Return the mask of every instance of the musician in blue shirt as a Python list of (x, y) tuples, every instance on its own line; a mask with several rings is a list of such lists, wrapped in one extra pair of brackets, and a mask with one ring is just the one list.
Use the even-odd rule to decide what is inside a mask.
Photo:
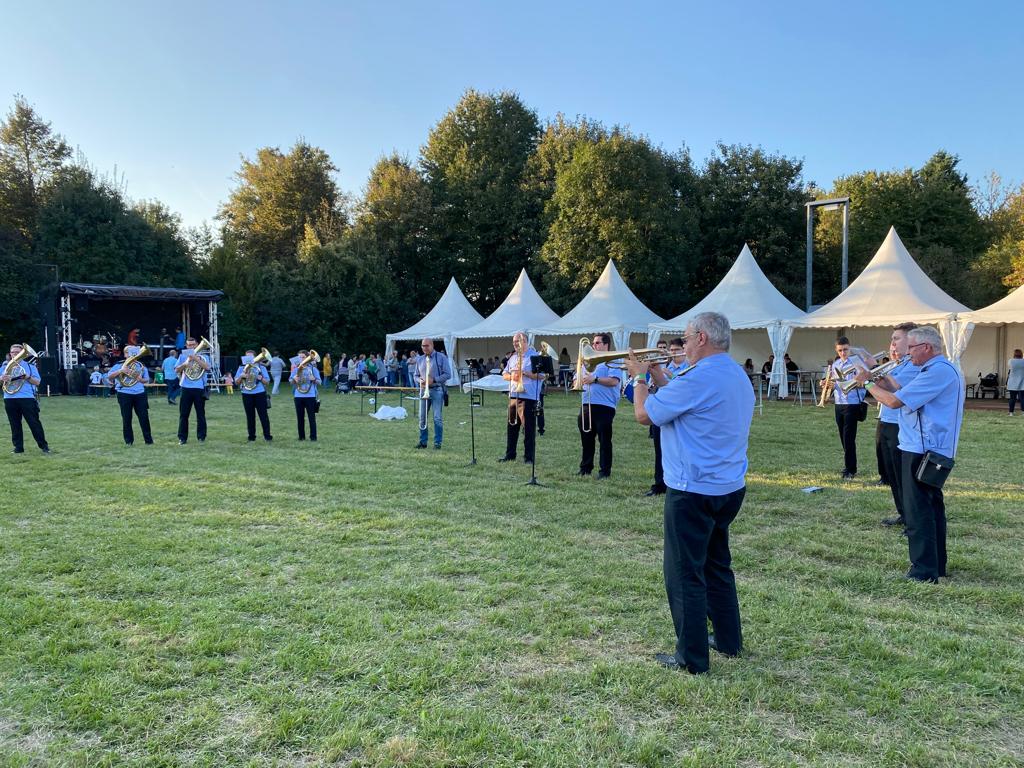
[(253, 363), (255, 352), (251, 349), (245, 351), (235, 375), (235, 380), (242, 394), (242, 399), (246, 420), (248, 442), (256, 441), (256, 416), (259, 416), (264, 441), (272, 441), (267, 403), (268, 394), (266, 386), (270, 381), (270, 375), (266, 367), (260, 363)]
[[(688, 366), (654, 394), (649, 394), (645, 376), (649, 366), (632, 356), (626, 363), (634, 384), (634, 414), (639, 423), (660, 425), (665, 479), (667, 490), (664, 511), (664, 580), (677, 640), (674, 654), (656, 654), (659, 664), (696, 674), (709, 671), (709, 647), (727, 655), (737, 655), (742, 649), (741, 622), (727, 529), (740, 510), (745, 493), (749, 431), (755, 400), (747, 373), (728, 355), (732, 335), (728, 320), (722, 314), (707, 312), (693, 316), (683, 337)], [(715, 634), (709, 638), (706, 623), (710, 617)]]
[(292, 358), (289, 378), (289, 382), (292, 386), (297, 421), (298, 437), (299, 441), (304, 441), (306, 437), (305, 420), (309, 421), (309, 441), (314, 442), (318, 440), (317, 432), (316, 413), (318, 401), (318, 387), (322, 382), (321, 374), (317, 368), (315, 361), (311, 360), (304, 365), (299, 365), (309, 357), (309, 350), (299, 350), (298, 355)]
[[(421, 354), (417, 357), (414, 372), (414, 386), (420, 387), (419, 420), (419, 440), (416, 448), (426, 448), (428, 437), (427, 412), (433, 410), (434, 438), (434, 449), (441, 449), (443, 434), (443, 415), (444, 395), (447, 381), (451, 378), (451, 366), (446, 355), (434, 349), (433, 340), (425, 337), (421, 343)], [(428, 391), (424, 393), (428, 367), (430, 372)]]
[(195, 354), (196, 342), (195, 338), (190, 336), (186, 340), (185, 348), (179, 357), (174, 370), (179, 377), (180, 391), (178, 438), (180, 446), (187, 443), (189, 432), (189, 418), (193, 407), (196, 413), (197, 423), (196, 435), (199, 442), (203, 444), (207, 435), (207, 423), (205, 413), (206, 391), (206, 375), (212, 367), (209, 357), (204, 353)]
[(505, 455), (499, 461), (506, 462), (515, 460), (520, 429), (522, 425), (524, 436), (524, 462), (529, 464), (534, 462), (537, 419), (537, 406), (544, 374), (532, 372), (532, 357), (537, 356), (536, 350), (528, 344), (526, 332), (520, 331), (513, 336), (514, 352), (509, 358), (502, 375), (505, 380), (509, 382), (509, 394), (506, 449)]
[(857, 386), (844, 393), (841, 387), (841, 382), (854, 380), (857, 369), (842, 371), (852, 365), (869, 368), (875, 364), (874, 359), (861, 352), (851, 353), (851, 347), (848, 337), (842, 336), (837, 339), (835, 346), (837, 357), (832, 364), (832, 377), (835, 385), (833, 391), (835, 406), (835, 418), (841, 443), (844, 453), (844, 469), (842, 473), (843, 479), (852, 479), (857, 474), (857, 460), (856, 443), (857, 425), (866, 415), (864, 400), (865, 391), (861, 386)]
[[(898, 423), (898, 410), (880, 403), (879, 423), (877, 430), (877, 445), (884, 476), (888, 481), (897, 512), (896, 516), (883, 519), (883, 525), (905, 527), (905, 518), (901, 487), (902, 459), (898, 443), (899, 432)], [(907, 348), (909, 343), (907, 333), (918, 326), (913, 321), (896, 325), (892, 332), (890, 344), (890, 358), (901, 361), (888, 375), (902, 386), (910, 382), (921, 369), (912, 363)]]
[[(598, 479), (610, 477), (613, 456), (612, 435), (612, 424), (616, 411), (616, 406), (621, 394), (623, 373), (621, 369), (611, 367), (605, 363), (600, 363), (591, 374), (584, 368), (582, 381), (583, 389), (581, 410), (578, 419), (578, 429), (580, 433), (582, 452), (578, 475), (587, 477), (593, 472), (596, 443), (600, 444)], [(611, 343), (610, 333), (599, 333), (594, 335), (592, 342), (593, 349), (598, 353), (609, 351)]]
[(858, 377), (878, 401), (898, 411), (899, 447), (901, 458), (901, 487), (911, 566), (905, 577), (912, 580), (937, 583), (939, 578), (947, 576), (946, 515), (942, 489), (921, 480), (917, 475), (926, 454), (931, 452), (951, 460), (955, 457), (963, 415), (964, 382), (962, 375), (944, 355), (941, 337), (935, 328), (926, 326), (908, 331), (908, 349), (913, 365), (921, 367), (917, 375), (903, 385), (891, 376), (873, 384), (867, 381), (867, 372), (861, 372)]
[(178, 360), (178, 354), (177, 349), (172, 349), (162, 363), (162, 368), (168, 403), (172, 405), (176, 404), (176, 398), (180, 388), (178, 382), (178, 377), (175, 371)]
[[(663, 351), (669, 355), (669, 360), (665, 365), (653, 364), (648, 372), (647, 379), (649, 393), (656, 392), (659, 386), (664, 386), (678, 373), (685, 358), (682, 339), (677, 337), (669, 342), (660, 339), (656, 345), (658, 349)], [(665, 494), (667, 487), (664, 482), (663, 464), (660, 435), (660, 427), (652, 423), (649, 427), (649, 434), (654, 446), (654, 481), (650, 488), (644, 495), (648, 497)]]
[[(105, 377), (107, 385), (114, 385), (121, 414), (123, 438), (127, 446), (134, 445), (133, 412), (138, 418), (145, 444), (149, 445), (153, 444), (148, 408), (148, 400), (144, 384), (150, 380), (149, 371), (140, 361), (134, 361), (129, 370), (125, 370), (125, 365), (121, 361), (112, 367)], [(124, 350), (126, 359), (139, 354), (140, 347), (128, 345)]]
[(41, 380), (38, 370), (34, 364), (25, 359), (14, 362), (12, 361), (25, 350), (22, 344), (12, 344), (8, 360), (0, 368), (0, 385), (2, 385), (5, 410), (10, 425), (12, 437), (13, 453), (19, 454), (24, 452), (24, 439), (22, 419), (28, 424), (31, 433), (41, 451), (45, 454), (50, 453), (44, 430), (39, 417), (39, 405), (36, 399), (36, 390)]

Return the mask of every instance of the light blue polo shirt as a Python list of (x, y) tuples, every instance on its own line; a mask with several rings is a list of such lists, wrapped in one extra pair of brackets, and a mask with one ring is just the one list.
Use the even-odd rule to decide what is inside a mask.
[(623, 369), (611, 368), (605, 363), (600, 363), (592, 374), (600, 378), (606, 378), (611, 377), (616, 379), (617, 383), (612, 386), (608, 386), (596, 383), (583, 385), (582, 402), (615, 408), (621, 396), (622, 386), (622, 381), (625, 375)]
[(955, 457), (963, 415), (963, 405), (964, 383), (962, 375), (941, 353), (925, 363), (915, 378), (895, 393), (904, 405), (899, 411), (899, 438), (898, 445), (901, 451), (921, 454), (930, 450), (950, 458)]
[[(182, 388), (195, 389), (205, 389), (206, 383), (206, 377), (205, 372), (202, 377), (197, 380), (193, 380), (184, 375), (184, 368), (182, 368), (180, 375), (180, 385)], [(178, 360), (178, 364), (180, 365), (187, 361), (188, 357), (193, 355), (186, 350)], [(202, 352), (199, 356), (209, 364), (210, 360), (209, 356)]]
[[(10, 394), (4, 391), (4, 399), (23, 399), (34, 398), (36, 394), (36, 387), (26, 380), (17, 392)], [(19, 364), (26, 378), (39, 378), (38, 368), (32, 364), (22, 360)], [(7, 363), (0, 362), (0, 370), (2, 372)], [(14, 376), (18, 375), (18, 370), (13, 370), (9, 372)]]
[(701, 359), (684, 374), (677, 376), (645, 400), (645, 408), (652, 422), (661, 428), (662, 460), (665, 484), (675, 490), (718, 496), (734, 492), (745, 486), (749, 432), (754, 406), (754, 396), (748, 375), (727, 353), (723, 352)]
[(119, 371), (123, 368), (123, 363), (117, 363), (108, 372), (106, 376), (107, 382), (114, 384), (116, 392), (133, 395), (138, 394), (143, 394), (145, 391), (144, 383), (149, 381), (149, 373), (147, 368), (143, 365), (141, 368), (139, 380), (133, 385), (129, 387), (124, 387), (116, 376)]
[[(920, 368), (912, 363), (908, 354), (903, 359), (898, 366), (891, 371), (889, 375), (898, 383), (901, 388), (906, 386), (919, 372)], [(899, 410), (880, 404), (880, 422), (892, 424), (898, 424), (898, 416)]]
[[(303, 375), (307, 378), (312, 378), (313, 383), (308, 392), (304, 393), (300, 393), (294, 382), (292, 382), (293, 394), (294, 398), (313, 398), (317, 397), (318, 391), (318, 387), (322, 382), (321, 376), (319, 371), (313, 362), (303, 368)], [(289, 382), (295, 376), (298, 360), (293, 359), (289, 375)]]
[[(513, 399), (538, 400), (542, 384), (542, 380), (533, 379), (523, 377), (524, 392), (518, 394), (512, 390), (513, 382), (510, 381), (509, 397)], [(524, 373), (532, 373), (532, 357), (538, 354), (532, 347), (528, 347), (524, 356), (522, 369)], [(513, 353), (510, 357), (505, 368), (504, 373), (514, 374), (517, 369), (519, 357), (518, 353)]]
[(865, 367), (870, 368), (862, 358), (852, 354), (845, 362), (837, 358), (832, 365), (832, 377), (835, 384), (833, 391), (835, 405), (858, 404), (865, 400), (865, 388), (856, 386), (847, 393), (843, 392), (839, 385), (842, 382), (854, 379), (857, 374), (856, 369), (844, 377), (839, 372), (839, 367), (858, 362)]
[(165, 358), (162, 364), (162, 368), (165, 383), (167, 383), (174, 379), (178, 379), (178, 374), (175, 373), (174, 369), (177, 364), (178, 360), (176, 356), (172, 355), (166, 358)]
[(257, 376), (262, 375), (263, 380), (257, 379), (256, 387), (250, 390), (242, 389), (241, 384), (244, 375), (245, 365), (253, 360), (253, 356), (246, 355), (242, 357), (242, 363), (238, 368), (234, 377), (235, 384), (239, 387), (243, 395), (252, 395), (265, 393), (264, 381), (269, 381), (269, 375), (265, 366), (261, 364), (257, 364)]

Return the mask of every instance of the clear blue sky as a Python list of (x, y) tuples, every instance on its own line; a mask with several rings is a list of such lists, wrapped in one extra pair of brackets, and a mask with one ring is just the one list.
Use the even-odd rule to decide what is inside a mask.
[(242, 155), (252, 156), (260, 146), (290, 147), (299, 136), (327, 151), (340, 169), (338, 180), (344, 190), (358, 195), (375, 160), (393, 150), (414, 159), (430, 130), (467, 88), (515, 91), (543, 120), (561, 112), (628, 126), (670, 150), (686, 145), (700, 163), (719, 141), (760, 145), (805, 160), (805, 177), (827, 188), (837, 176), (864, 170), (918, 166), (940, 147), (958, 154), (972, 181), (993, 170), (1017, 184), (1024, 180), (1024, 2), (1009, 0), (977, 5), (951, 2), (774, 3), (758, 2), (459, 2), (69, 2), (5, 3), (1, 7), (0, 94), (5, 114), (19, 92), (102, 172), (122, 174), (131, 198), (159, 198), (191, 225), (211, 219), (229, 192)]

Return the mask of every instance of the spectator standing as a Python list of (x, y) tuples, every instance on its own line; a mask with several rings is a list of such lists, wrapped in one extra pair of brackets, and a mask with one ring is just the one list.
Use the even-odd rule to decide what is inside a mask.
[(1009, 414), (1014, 416), (1015, 406), (1016, 402), (1020, 402), (1024, 411), (1024, 351), (1021, 349), (1015, 349), (1012, 357), (1008, 362), (1008, 368), (1007, 387), (1009, 398)]
[(164, 380), (167, 390), (167, 400), (170, 405), (175, 405), (180, 387), (179, 386), (178, 376), (175, 370), (178, 360), (178, 349), (172, 349), (162, 363), (162, 368)]

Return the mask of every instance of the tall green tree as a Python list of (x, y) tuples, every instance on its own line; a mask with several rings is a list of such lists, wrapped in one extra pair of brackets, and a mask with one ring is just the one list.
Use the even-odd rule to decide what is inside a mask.
[(432, 196), (430, 236), (435, 268), (440, 274), (454, 273), (466, 293), (475, 299), (479, 311), (490, 312), (502, 301), (518, 273), (536, 254), (541, 242), (538, 198), (524, 187), (524, 173), (541, 131), (537, 116), (513, 93), (484, 94), (470, 89), (432, 131), (422, 151), (420, 164)]
[(240, 253), (248, 261), (255, 264), (278, 263), (293, 267), (311, 246), (326, 243), (340, 236), (346, 225), (344, 199), (334, 179), (337, 169), (325, 151), (299, 140), (287, 154), (270, 147), (259, 149), (254, 160), (242, 157), (242, 167), (236, 174), (237, 184), (218, 214), (236, 242)]
[(424, 179), (410, 163), (396, 155), (381, 158), (371, 170), (364, 197), (358, 206), (354, 227), (363, 253), (373, 253), (373, 258), (379, 260), (395, 285), (401, 286), (401, 297), (392, 315), (392, 320), (398, 327), (410, 323), (430, 309), (444, 290), (451, 275), (437, 268), (436, 254), (428, 237), (432, 213), (431, 193)]
[(699, 250), (697, 178), (687, 153), (669, 154), (651, 146), (646, 139), (615, 133), (600, 141), (580, 143), (573, 151), (571, 161), (559, 170), (550, 206), (553, 217), (542, 251), (543, 263), (571, 288), (571, 293), (549, 297), (552, 308), (561, 313), (571, 308), (592, 285), (611, 257), (635, 294), (653, 311), (666, 315), (695, 297), (690, 291), (693, 266)]
[(692, 276), (695, 293), (702, 295), (713, 289), (732, 264), (745, 243), (749, 244), (761, 268), (783, 294), (799, 305), (803, 305), (805, 216), (804, 204), (808, 198), (802, 175), (802, 161), (769, 153), (758, 147), (719, 144), (716, 152), (707, 161), (700, 176), (702, 255), (699, 267)]
[(991, 235), (991, 243), (985, 253), (972, 267), (972, 276), (979, 282), (991, 288), (990, 294), (977, 302), (978, 308), (1005, 296), (1007, 289), (1014, 289), (1024, 284), (1024, 183), (1018, 188), (1008, 194), (991, 213), (987, 221)]
[[(883, 172), (871, 171), (840, 178), (826, 196), (848, 196), (852, 199), (849, 226), (849, 259), (851, 279), (856, 277), (874, 254), (891, 226), (895, 227), (901, 239), (920, 266), (939, 287), (963, 303), (976, 306), (992, 295), (993, 286), (971, 278), (971, 269), (987, 248), (988, 238), (984, 225), (972, 202), (972, 194), (966, 175), (959, 172), (957, 156), (941, 151), (931, 157), (922, 168)], [(826, 301), (839, 291), (839, 256), (841, 249), (841, 222), (838, 216), (822, 217), (815, 231), (816, 252), (824, 256), (818, 263), (827, 270), (828, 283), (815, 285)]]
[(36, 219), (44, 188), (65, 165), (71, 153), (70, 147), (60, 135), (53, 132), (51, 124), (42, 120), (22, 96), (16, 96), (14, 106), (0, 126), (0, 227), (13, 230), (30, 245), (33, 241), (36, 225)]

